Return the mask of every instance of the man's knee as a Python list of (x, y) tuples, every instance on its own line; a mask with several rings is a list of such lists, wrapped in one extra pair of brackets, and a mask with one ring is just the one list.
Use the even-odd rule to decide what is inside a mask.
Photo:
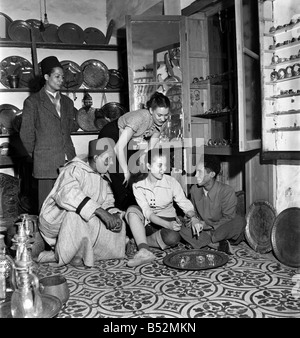
[(163, 228), (161, 231), (161, 236), (163, 241), (166, 245), (171, 246), (177, 245), (180, 241), (181, 240), (181, 236), (180, 236), (179, 232), (172, 230)]

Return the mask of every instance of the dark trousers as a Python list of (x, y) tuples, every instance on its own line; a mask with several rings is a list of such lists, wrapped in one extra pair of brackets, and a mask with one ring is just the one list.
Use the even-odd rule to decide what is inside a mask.
[(220, 226), (215, 230), (208, 231), (204, 230), (200, 233), (199, 237), (193, 236), (192, 229), (183, 225), (179, 233), (184, 240), (185, 241), (193, 246), (193, 248), (198, 249), (202, 248), (212, 243), (216, 243), (224, 240), (228, 240), (234, 244), (238, 244), (238, 239), (242, 237), (246, 224), (245, 218), (241, 216), (237, 215), (234, 219)]
[(55, 183), (56, 179), (38, 179), (38, 204), (39, 212), (40, 212), (42, 205), (44, 201), (49, 194), (53, 187)]
[[(115, 201), (115, 206), (121, 210), (126, 211), (129, 206), (137, 204), (134, 195), (132, 191), (131, 184), (126, 187), (123, 183), (124, 179), (124, 173), (120, 172), (119, 163), (116, 157), (115, 159), (116, 164), (112, 167), (116, 169), (115, 172), (109, 171), (109, 173), (111, 180), (111, 187), (114, 195)], [(119, 130), (117, 122), (119, 120), (114, 120), (103, 127), (99, 132), (98, 139), (106, 137), (113, 139), (116, 145), (119, 138)], [(137, 151), (127, 149), (127, 159), (129, 159), (131, 155)]]

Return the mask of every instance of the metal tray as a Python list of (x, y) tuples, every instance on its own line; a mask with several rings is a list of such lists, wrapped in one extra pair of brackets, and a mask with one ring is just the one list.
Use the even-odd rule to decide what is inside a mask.
[(220, 251), (208, 250), (200, 250), (197, 249), (193, 250), (188, 250), (178, 251), (170, 254), (163, 258), (163, 263), (172, 268), (183, 270), (203, 270), (216, 268), (225, 265), (228, 261), (228, 256)]
[(272, 230), (271, 235), (271, 240), (274, 252), (279, 261), (288, 266), (298, 268), (300, 267), (300, 207), (292, 207), (284, 210), (276, 217)]
[(63, 24), (59, 26), (58, 31), (58, 35), (60, 40), (64, 43), (83, 44), (84, 40), (84, 33), (81, 27), (74, 23), (69, 23), (69, 22)]
[(104, 44), (105, 42), (105, 36), (103, 32), (98, 29), (94, 27), (89, 27), (84, 30), (84, 40), (86, 43), (87, 44)]
[(1, 124), (7, 129), (7, 133), (10, 134), (12, 134), (16, 132), (14, 124), (14, 120), (15, 120), (17, 116), (19, 116), (22, 112), (20, 109), (13, 105), (9, 104), (1, 104), (0, 107), (0, 126)]
[(79, 89), (83, 82), (83, 76), (81, 68), (78, 64), (72, 61), (68, 60), (64, 60), (60, 62), (63, 68), (64, 72), (64, 82), (62, 88), (65, 90), (75, 90)]
[(82, 71), (83, 75), (83, 81), (84, 85), (88, 88), (97, 89), (101, 89), (105, 88), (109, 80), (109, 74), (107, 66), (102, 62), (99, 60), (94, 59), (90, 59), (82, 63), (81, 66)]
[(272, 229), (277, 213), (273, 206), (267, 201), (259, 200), (252, 203), (246, 216), (246, 223), (245, 234), (248, 244), (257, 252), (262, 253), (266, 253), (272, 251), (271, 237), (271, 233)]
[[(62, 304), (59, 298), (49, 295), (44, 294), (42, 295), (41, 296), (42, 300), (43, 312), (40, 317), (41, 318), (52, 318), (56, 316), (62, 308)], [(11, 309), (11, 303), (12, 302), (8, 301), (6, 302), (1, 304), (0, 307), (0, 318), (12, 318)]]
[(34, 72), (32, 64), (26, 59), (20, 56), (12, 55), (14, 56), (9, 56), (3, 59), (0, 63), (0, 81), (6, 88), (10, 88), (9, 79), (9, 75), (17, 75), (19, 78), (18, 88), (29, 88), (30, 83), (34, 78)]

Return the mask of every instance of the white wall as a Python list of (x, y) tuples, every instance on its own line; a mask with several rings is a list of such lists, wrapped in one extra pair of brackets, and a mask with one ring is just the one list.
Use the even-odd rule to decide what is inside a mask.
[[(294, 207), (300, 207), (300, 161), (285, 161), (281, 160), (276, 162), (275, 170), (276, 174), (276, 196), (275, 207), (278, 213), (282, 211), (287, 208)], [(274, 26), (283, 25), (290, 22), (291, 18), (298, 13), (300, 18), (300, 0), (277, 0), (273, 2), (274, 10)], [(296, 132), (295, 136), (299, 141), (300, 137), (300, 132)]]

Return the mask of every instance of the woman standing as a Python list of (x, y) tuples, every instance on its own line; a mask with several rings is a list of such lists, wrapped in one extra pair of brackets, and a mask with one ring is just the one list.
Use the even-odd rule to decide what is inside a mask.
[(114, 172), (110, 171), (110, 175), (112, 188), (115, 198), (115, 205), (120, 209), (126, 211), (129, 206), (136, 203), (134, 196), (128, 184), (131, 174), (130, 170), (135, 169), (130, 164), (130, 156), (135, 153), (141, 141), (148, 141), (144, 150), (145, 154), (149, 149), (153, 149), (159, 140), (159, 136), (166, 126), (166, 123), (169, 116), (170, 101), (166, 96), (156, 91), (150, 98), (147, 104), (147, 108), (129, 112), (123, 115), (118, 119), (107, 124), (101, 130), (98, 138), (108, 137), (114, 140), (115, 144), (115, 151), (117, 159)]
[(45, 83), (43, 87), (40, 91), (28, 97), (24, 102), (20, 132), (20, 138), (26, 150), (33, 161), (33, 176), (38, 180), (38, 210), (40, 210), (43, 202), (51, 190), (59, 173), (59, 168), (64, 166), (65, 162), (74, 158), (76, 154), (74, 146), (71, 138), (71, 134), (74, 118), (74, 105), (72, 100), (66, 96), (60, 93), (64, 78), (63, 68), (55, 56), (49, 56), (41, 61), (41, 67), (43, 79)]

